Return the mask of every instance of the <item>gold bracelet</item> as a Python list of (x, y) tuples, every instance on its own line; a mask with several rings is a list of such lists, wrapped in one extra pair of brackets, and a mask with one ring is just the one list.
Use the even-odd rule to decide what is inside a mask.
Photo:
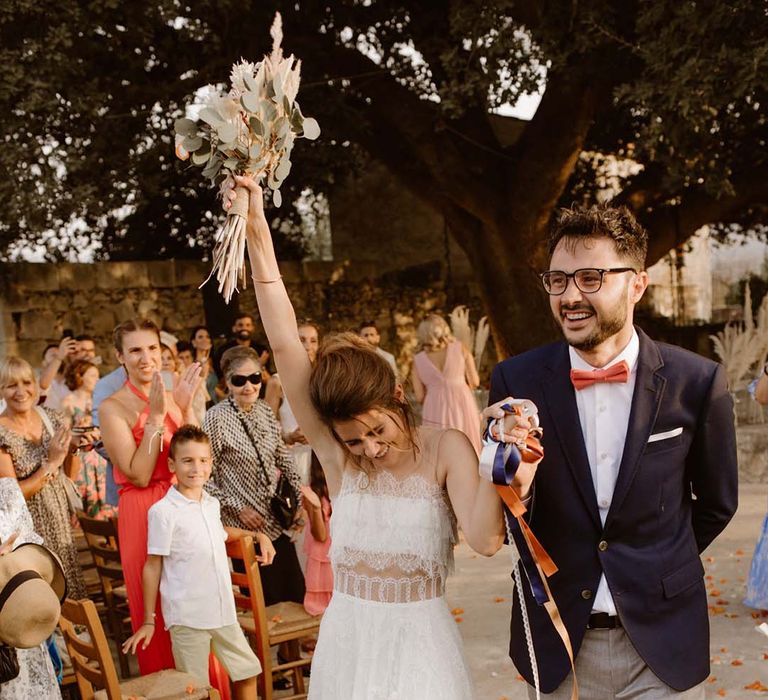
[(279, 275), (278, 278), (273, 279), (269, 280), (258, 280), (254, 278), (252, 278), (253, 282), (256, 284), (269, 284), (278, 282), (282, 279), (282, 275)]

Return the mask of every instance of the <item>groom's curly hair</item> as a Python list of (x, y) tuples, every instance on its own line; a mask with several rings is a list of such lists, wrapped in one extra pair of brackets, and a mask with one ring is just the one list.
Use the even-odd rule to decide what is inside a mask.
[(624, 206), (617, 207), (604, 204), (598, 204), (587, 207), (579, 205), (560, 209), (556, 214), (549, 232), (549, 251), (550, 257), (560, 241), (566, 238), (566, 245), (574, 245), (578, 240), (605, 237), (610, 238), (614, 243), (619, 254), (629, 260), (639, 271), (645, 268), (648, 244), (648, 234), (628, 208)]

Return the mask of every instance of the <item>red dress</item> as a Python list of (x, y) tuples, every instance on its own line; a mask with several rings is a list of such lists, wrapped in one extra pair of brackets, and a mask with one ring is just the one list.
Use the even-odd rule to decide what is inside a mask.
[[(134, 633), (140, 628), (144, 620), (144, 607), (142, 583), (142, 572), (147, 556), (148, 524), (148, 512), (151, 506), (165, 496), (175, 478), (168, 465), (170, 439), (178, 427), (170, 415), (166, 413), (161, 448), (149, 484), (144, 488), (133, 485), (119, 469), (113, 469), (114, 479), (119, 488), (118, 523), (118, 532), (121, 560), (128, 599), (132, 628)], [(158, 592), (155, 614), (155, 632), (149, 645), (144, 650), (140, 644), (136, 651), (141, 675), (145, 675), (162, 670), (175, 668), (170, 635), (165, 626)], [(137, 447), (141, 444), (150, 410), (148, 398), (128, 380), (126, 384), (132, 393), (147, 404), (131, 430)], [(229, 700), (229, 681), (227, 675), (212, 655), (209, 669), (211, 682), (219, 691), (223, 700)]]

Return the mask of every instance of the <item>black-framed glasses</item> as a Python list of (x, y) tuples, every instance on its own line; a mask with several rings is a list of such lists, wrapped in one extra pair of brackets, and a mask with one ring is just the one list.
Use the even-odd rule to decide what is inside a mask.
[(248, 381), (253, 385), (257, 385), (261, 383), (262, 379), (262, 375), (259, 371), (248, 375), (233, 374), (230, 379), (232, 385), (239, 388), (244, 386)]
[(630, 267), (620, 267), (616, 268), (582, 268), (570, 273), (558, 270), (549, 270), (539, 274), (547, 294), (554, 296), (562, 295), (566, 291), (569, 279), (573, 278), (575, 285), (581, 292), (589, 294), (599, 291), (603, 283), (604, 275), (631, 272), (637, 274), (637, 270)]

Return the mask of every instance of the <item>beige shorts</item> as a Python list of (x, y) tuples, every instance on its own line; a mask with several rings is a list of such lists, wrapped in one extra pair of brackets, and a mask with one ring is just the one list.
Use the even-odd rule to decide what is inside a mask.
[(209, 655), (211, 650), (224, 667), (232, 681), (238, 681), (259, 675), (262, 670), (261, 665), (238, 624), (212, 629), (200, 629), (177, 625), (171, 626), (169, 630), (172, 643), (172, 648), (177, 670), (193, 674), (202, 681), (208, 682)]

